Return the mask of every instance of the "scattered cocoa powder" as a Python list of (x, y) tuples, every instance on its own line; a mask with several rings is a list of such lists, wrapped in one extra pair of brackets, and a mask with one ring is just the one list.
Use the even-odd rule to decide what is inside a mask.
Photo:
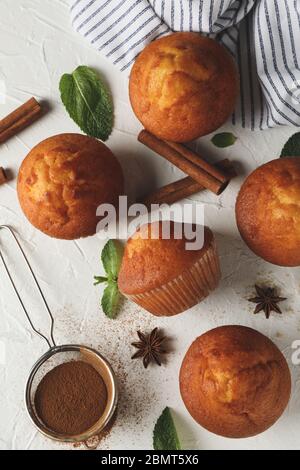
[(85, 432), (99, 420), (103, 414), (107, 403), (107, 392), (106, 387), (102, 378), (96, 370), (90, 365), (82, 361), (73, 361), (59, 365), (46, 374), (39, 384), (36, 391), (35, 398), (35, 403), (36, 411), (39, 417), (46, 426), (53, 431), (70, 436), (78, 435)]
[(76, 448), (80, 447), (84, 445), (86, 448), (91, 449), (95, 449), (99, 447), (101, 448), (108, 437), (109, 437), (114, 426), (117, 418), (117, 409), (109, 422), (106, 426), (99, 434), (92, 437), (87, 441), (83, 442), (77, 442), (73, 444), (73, 447)]

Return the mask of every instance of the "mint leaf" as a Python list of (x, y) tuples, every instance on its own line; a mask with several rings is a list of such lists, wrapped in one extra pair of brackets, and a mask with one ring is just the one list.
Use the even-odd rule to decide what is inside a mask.
[(94, 284), (95, 286), (108, 281), (108, 278), (107, 277), (99, 276), (94, 276), (94, 280), (95, 280)]
[(300, 131), (289, 138), (282, 151), (280, 157), (291, 157), (300, 156)]
[(153, 436), (153, 446), (154, 450), (180, 450), (181, 447), (177, 433), (170, 409), (166, 407), (159, 418), (155, 426)]
[(123, 250), (121, 244), (117, 241), (113, 240), (109, 240), (102, 251), (101, 258), (104, 268), (110, 280), (117, 280), (122, 260)]
[(117, 283), (114, 281), (109, 281), (107, 286), (104, 291), (101, 303), (103, 311), (104, 311), (105, 315), (111, 319), (115, 319), (117, 315), (118, 303), (119, 303), (120, 295)]
[(109, 240), (104, 247), (101, 254), (101, 258), (105, 272), (106, 272), (107, 276), (94, 276), (94, 286), (102, 283), (106, 283), (101, 303), (103, 311), (109, 318), (114, 319), (117, 315), (118, 306), (121, 295), (118, 288), (118, 276), (122, 260), (123, 252), (123, 248), (119, 241), (113, 240)]
[(87, 66), (80, 66), (71, 74), (64, 74), (61, 79), (59, 87), (62, 101), (66, 109), (70, 116), (85, 134), (103, 140), (107, 140), (112, 131), (113, 123), (113, 105), (110, 93), (106, 85), (96, 72)]
[(233, 135), (234, 134), (227, 132), (223, 132), (225, 133), (220, 133), (215, 135), (211, 140), (213, 144), (217, 147), (222, 148), (226, 148), (226, 147), (234, 145), (237, 139), (237, 137)]

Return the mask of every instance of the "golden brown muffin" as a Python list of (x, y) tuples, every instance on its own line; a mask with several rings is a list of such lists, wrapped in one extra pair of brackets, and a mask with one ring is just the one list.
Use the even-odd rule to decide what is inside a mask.
[(123, 175), (120, 165), (114, 155), (102, 142), (87, 136), (76, 134), (61, 134), (47, 139), (33, 148), (21, 165), (18, 178), (18, 193), (20, 204), (28, 220), (37, 228), (52, 237), (64, 239), (75, 239), (95, 234), (97, 223), (99, 219), (96, 215), (96, 208), (103, 203), (110, 203), (117, 206), (119, 195), (123, 193)]
[(195, 33), (175, 33), (150, 43), (138, 57), (131, 71), (129, 88), (131, 104), (136, 115), (147, 130), (151, 132), (159, 138), (176, 142), (187, 142), (214, 131), (225, 122), (234, 110), (239, 88), (239, 78), (236, 66), (228, 51), (216, 41)]
[[(171, 316), (182, 312), (192, 307), (209, 295), (210, 291), (216, 288), (220, 279), (220, 269), (216, 246), (213, 234), (209, 228), (205, 227), (204, 232), (204, 244), (202, 249), (194, 250), (186, 250), (186, 238), (174, 239), (174, 229), (175, 225), (171, 222), (171, 239), (162, 239), (162, 223), (155, 222), (151, 224), (144, 224), (127, 242), (121, 267), (118, 282), (120, 291), (127, 297), (153, 314), (159, 316)], [(160, 234), (157, 238), (151, 237), (151, 233)]]
[(291, 390), (291, 376), (286, 360), (275, 344), (265, 336), (253, 329), (241, 326), (224, 326), (212, 330), (197, 338), (189, 349), (183, 361), (180, 372), (180, 389), (183, 400), (189, 412), (198, 423), (208, 430), (216, 434), (232, 438), (244, 438), (256, 435), (264, 431), (273, 425), (283, 413), (289, 401)]
[(291, 158), (283, 158), (274, 160), (260, 167), (249, 176), (244, 183), (237, 198), (236, 209), (237, 224), (241, 235), (245, 242), (254, 253), (271, 263), (283, 266), (300, 266), (300, 157)]

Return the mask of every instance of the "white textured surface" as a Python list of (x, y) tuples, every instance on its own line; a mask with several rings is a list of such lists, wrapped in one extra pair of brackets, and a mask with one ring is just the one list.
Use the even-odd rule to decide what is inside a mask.
[[(229, 157), (237, 161), (243, 175), (232, 184), (220, 198), (204, 193), (198, 195), (197, 200), (204, 202), (206, 222), (217, 234), (223, 274), (223, 279), (219, 288), (209, 299), (182, 315), (168, 319), (157, 319), (132, 304), (126, 303), (117, 321), (106, 320), (98, 307), (102, 289), (93, 287), (93, 275), (101, 272), (99, 256), (103, 243), (95, 237), (75, 242), (56, 241), (48, 238), (30, 226), (19, 208), (15, 187), (15, 178), (8, 185), (0, 187), (0, 223), (10, 224), (18, 231), (43, 288), (56, 320), (55, 336), (58, 343), (81, 343), (94, 346), (110, 359), (119, 377), (121, 398), (118, 421), (102, 447), (113, 449), (150, 449), (154, 422), (167, 404), (175, 410), (180, 435), (185, 448), (204, 449), (288, 449), (299, 448), (300, 418), (300, 366), (291, 365), (292, 342), (300, 337), (300, 270), (278, 268), (262, 261), (250, 253), (238, 236), (234, 216), (234, 205), (237, 192), (244, 176), (260, 164), (276, 157), (293, 129), (281, 128), (259, 133), (234, 129), (240, 140), (226, 151), (212, 148), (208, 138), (199, 141), (199, 150), (213, 159)], [(20, 163), (32, 146), (48, 136), (67, 131), (76, 132), (77, 128), (68, 117), (60, 102), (58, 84), (61, 75), (81, 64), (93, 66), (104, 74), (112, 89), (116, 111), (115, 131), (108, 143), (123, 165), (131, 191), (137, 194), (177, 178), (180, 173), (137, 143), (136, 135), (140, 127), (129, 106), (127, 92), (127, 77), (119, 72), (70, 28), (68, 0), (0, 0), (0, 80), (5, 82), (7, 89), (7, 101), (0, 105), (0, 115), (3, 116), (33, 95), (49, 102), (51, 109), (43, 119), (1, 147), (0, 164), (16, 176)], [(195, 337), (216, 326), (233, 323), (251, 326), (271, 337), (284, 353), (291, 367), (293, 378), (293, 395), (287, 412), (275, 426), (260, 436), (245, 440), (231, 440), (212, 435), (194, 423), (181, 402), (178, 387), (178, 372), (183, 355)], [(0, 449), (53, 449), (66, 447), (47, 440), (36, 432), (27, 418), (23, 402), (23, 390), (27, 375), (33, 363), (45, 350), (45, 344), (33, 335), (19, 307), (3, 270), (0, 266), (0, 342), (6, 353), (4, 364), (0, 364)], [(173, 353), (169, 355), (167, 364), (160, 368), (143, 369), (142, 363), (129, 360), (133, 350), (130, 345), (137, 329), (146, 331), (155, 326), (163, 327), (173, 339)], [(253, 305), (245, 300), (253, 294), (253, 284), (260, 281), (272, 281), (289, 300), (282, 305), (284, 313), (281, 317), (274, 313), (268, 322), (263, 315), (252, 316)], [(29, 277), (19, 267), (16, 257), (10, 249), (9, 256), (17, 272), (18, 283), (36, 319), (43, 324), (43, 312), (28, 285)], [(1, 248), (5, 243), (5, 235), (1, 233)]]

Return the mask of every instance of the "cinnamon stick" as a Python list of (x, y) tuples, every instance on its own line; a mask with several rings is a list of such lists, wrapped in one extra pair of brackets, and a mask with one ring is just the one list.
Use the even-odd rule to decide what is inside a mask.
[(176, 151), (181, 154), (190, 161), (197, 165), (212, 176), (224, 183), (228, 182), (228, 177), (218, 169), (218, 167), (212, 165), (206, 162), (200, 155), (195, 153), (188, 148), (181, 144), (176, 143), (167, 141), (168, 145)]
[(201, 186), (212, 191), (217, 195), (221, 194), (226, 187), (229, 181), (227, 177), (221, 171), (216, 169), (206, 162), (198, 155), (193, 152), (182, 145), (161, 140), (156, 137), (144, 129), (139, 135), (138, 138), (139, 141), (172, 163), (189, 176)]
[(0, 143), (3, 143), (16, 134), (34, 122), (40, 115), (42, 111), (42, 108), (35, 98), (31, 98), (31, 99), (21, 106), (13, 111), (13, 112), (6, 117), (0, 121)]
[(0, 185), (4, 184), (7, 180), (7, 177), (5, 172), (3, 168), (1, 166), (0, 168)]
[[(170, 205), (195, 194), (205, 189), (204, 187), (200, 185), (196, 182), (190, 177), (186, 177), (175, 182), (169, 184), (155, 191), (140, 201), (148, 207), (152, 204), (168, 204)], [(215, 164), (215, 168), (223, 171), (227, 177), (231, 179), (236, 176), (236, 172), (232, 163), (227, 159), (225, 159)]]

